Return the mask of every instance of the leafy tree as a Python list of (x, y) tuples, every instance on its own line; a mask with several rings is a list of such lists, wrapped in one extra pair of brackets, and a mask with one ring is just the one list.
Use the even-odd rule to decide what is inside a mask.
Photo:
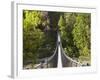
[(31, 10), (24, 10), (23, 13), (23, 62), (24, 64), (28, 62), (28, 61), (32, 61), (32, 64), (36, 64), (37, 60), (38, 59), (51, 56), (53, 53), (56, 46), (56, 33), (54, 29), (54, 28), (51, 27), (49, 23), (50, 23), (50, 19), (49, 21), (50, 18), (48, 16), (48, 12), (44, 12)]
[(63, 17), (61, 14), (60, 19), (58, 23), (61, 35), (62, 45), (64, 49), (66, 54), (71, 57), (76, 56), (74, 57), (79, 57), (79, 54), (78, 49), (74, 43), (73, 38), (72, 32), (73, 28), (76, 18), (76, 14), (74, 13), (64, 13)]
[(80, 55), (83, 56), (90, 56), (90, 20), (91, 22), (90, 18), (90, 14), (81, 13), (80, 15), (79, 13), (76, 19), (76, 24), (75, 22), (73, 32), (74, 40), (76, 45), (79, 49)]
[(77, 58), (81, 57), (82, 56), (91, 58), (90, 57), (90, 44), (91, 46), (90, 40), (91, 34), (90, 36), (91, 30), (90, 32), (91, 24), (91, 15), (88, 13), (72, 13), (54, 12), (38, 11), (30, 10), (24, 10), (23, 13), (23, 62), (24, 64), (28, 62), (28, 61), (32, 61), (32, 64), (36, 64), (37, 63), (37, 59), (48, 57), (52, 55), (53, 54), (56, 47), (57, 35), (57, 31), (59, 30), (60, 32), (62, 45), (65, 52), (68, 56), (73, 57), (73, 56)]
[[(24, 63), (30, 60), (31, 60), (33, 64), (36, 63), (36, 60), (38, 56), (37, 52), (39, 47), (42, 45), (43, 39), (45, 35), (44, 34), (42, 30), (43, 27), (41, 23), (46, 20), (43, 20), (43, 17), (41, 12), (40, 11), (36, 11), (24, 10), (23, 14), (24, 12), (23, 20), (24, 18), (23, 23), (23, 54), (24, 52), (23, 57)], [(40, 25), (42, 27), (40, 30)]]
[(58, 23), (59, 28), (61, 36), (62, 43), (63, 49), (64, 47), (65, 52), (68, 56), (73, 57), (73, 56), (77, 58), (82, 57), (80, 56), (89, 57), (90, 60), (90, 25), (91, 23), (90, 16), (91, 18), (90, 14), (86, 13), (65, 13), (61, 15)]

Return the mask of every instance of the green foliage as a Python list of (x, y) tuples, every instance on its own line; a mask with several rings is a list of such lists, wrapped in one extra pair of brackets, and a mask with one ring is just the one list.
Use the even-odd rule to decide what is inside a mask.
[[(24, 43), (23, 47), (23, 51), (26, 56), (23, 57), (27, 57), (27, 59), (24, 60), (30, 59), (29, 60), (31, 59), (31, 60), (35, 61), (38, 54), (37, 53), (38, 49), (43, 41), (44, 35), (44, 34), (41, 30), (37, 29), (33, 31), (31, 30), (24, 30), (23, 39), (23, 45)], [(30, 58), (28, 58), (28, 57), (29, 57)], [(33, 60), (33, 59), (34, 59), (35, 60)]]
[(63, 30), (66, 25), (66, 23), (64, 18), (61, 14), (60, 19), (58, 23), (58, 26), (60, 26), (60, 30)]
[(44, 41), (43, 41), (41, 46), (40, 47), (38, 51), (38, 53), (40, 53), (42, 54), (39, 54), (39, 58), (49, 57), (53, 54), (56, 47), (56, 34), (53, 30), (52, 32), (50, 31), (51, 32), (46, 32), (45, 34)]
[(66, 54), (71, 57), (76, 56), (74, 57), (79, 57), (79, 53), (77, 48), (75, 44), (74, 46), (73, 36), (72, 33), (74, 22), (75, 24), (76, 14), (74, 13), (66, 13), (62, 16), (61, 14), (60, 18), (59, 23), (58, 23), (61, 35), (62, 43), (64, 49)]
[(59, 30), (60, 32), (62, 45), (64, 49), (66, 54), (71, 57), (81, 58), (88, 57), (89, 60), (90, 58), (90, 44), (91, 46), (90, 40), (91, 34), (90, 36), (91, 30), (90, 32), (91, 24), (91, 15), (88, 13), (71, 13), (53, 12), (37, 11), (31, 10), (24, 10), (23, 13), (23, 62), (24, 64), (31, 60), (34, 65), (37, 61), (37, 59), (48, 57), (52, 55), (56, 47), (57, 35), (57, 31)]
[(55, 48), (56, 42), (56, 35), (55, 30), (51, 29), (50, 25), (49, 24), (50, 22), (48, 17), (47, 12), (35, 11), (31, 10), (33, 11), (29, 10), (24, 10), (23, 13), (23, 62), (25, 65), (28, 61), (32, 61), (33, 65), (34, 64), (36, 63), (38, 59), (50, 56), (52, 55)]
[(29, 11), (25, 10), (24, 13), (25, 17), (24, 22), (24, 27), (35, 26), (36, 26), (41, 23), (41, 12), (39, 11)]
[(36, 60), (38, 56), (37, 51), (38, 53), (38, 49), (42, 44), (44, 36), (45, 36), (42, 30), (41, 31), (42, 28), (40, 27), (43, 27), (41, 23), (45, 21), (44, 19), (43, 21), (43, 16), (41, 12), (40, 11), (36, 11), (24, 10), (24, 15), (23, 20), (24, 18), (23, 23), (23, 49), (24, 57), (23, 55), (24, 61), (24, 63), (29, 60), (30, 60), (34, 63), (32, 64), (36, 63)]
[(77, 58), (82, 57), (88, 57), (90, 60), (90, 30), (91, 18), (90, 20), (91, 15), (87, 13), (64, 13), (62, 16), (61, 14), (58, 24), (61, 36), (62, 43), (63, 49), (64, 47), (65, 52), (68, 56), (73, 57), (73, 56)]
[(78, 14), (78, 15), (76, 19), (76, 24), (75, 22), (73, 31), (74, 41), (76, 45), (79, 49), (80, 55), (83, 56), (90, 56), (90, 20), (91, 22), (90, 18), (90, 14)]

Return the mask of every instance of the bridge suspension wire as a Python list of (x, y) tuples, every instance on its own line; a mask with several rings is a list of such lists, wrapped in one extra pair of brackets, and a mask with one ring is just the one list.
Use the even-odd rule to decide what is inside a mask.
[(39, 62), (43, 62), (43, 63), (38, 65), (38, 66), (35, 67), (37, 68), (41, 68), (41, 67), (45, 68), (43, 67), (47, 68), (52, 67), (50, 68), (55, 67), (57, 67), (57, 63), (58, 55), (58, 43), (56, 43), (56, 47), (53, 54), (49, 57), (48, 57), (38, 60)]
[(37, 60), (39, 61), (43, 61), (48, 60), (48, 62), (53, 59), (53, 58), (56, 54), (57, 50), (57, 45), (56, 47), (53, 54), (49, 57), (44, 58)]
[(65, 54), (65, 52), (62, 47), (62, 44), (60, 44), (61, 49), (62, 61), (63, 67), (70, 67), (81, 66), (83, 65), (79, 62), (75, 60), (74, 60), (70, 57)]
[(56, 45), (56, 47), (53, 53), (50, 57), (42, 58), (44, 59), (40, 59), (39, 58), (38, 63), (40, 63), (34, 66), (35, 69), (40, 68), (53, 68), (57, 67), (55, 68), (69, 67), (74, 67), (81, 66), (83, 65), (79, 62), (73, 59), (66, 54), (62, 46), (62, 44), (59, 32), (56, 34), (58, 35)]
[[(50, 57), (42, 59), (43, 60), (40, 60), (45, 62), (43, 64), (47, 66), (48, 68), (51, 67), (55, 67), (60, 68), (65, 67), (69, 67), (82, 66), (82, 64), (78, 62), (75, 60), (74, 60), (70, 57), (66, 55), (64, 50), (63, 49), (60, 37), (60, 36), (59, 32), (58, 35), (56, 47), (54, 52), (53, 55), (50, 56)], [(39, 67), (42, 65), (37, 66)]]
[[(48, 58), (48, 61), (52, 60), (54, 56), (57, 54), (57, 45), (55, 49), (54, 54), (50, 56), (50, 57)], [(58, 45), (58, 44), (57, 44)]]

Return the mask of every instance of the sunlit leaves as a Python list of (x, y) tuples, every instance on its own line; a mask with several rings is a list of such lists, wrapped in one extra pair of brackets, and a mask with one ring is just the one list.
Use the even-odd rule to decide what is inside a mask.
[(75, 44), (74, 44), (72, 32), (73, 28), (76, 18), (76, 14), (74, 13), (64, 13), (64, 14), (60, 16), (59, 23), (58, 23), (61, 36), (62, 44), (66, 54), (71, 57), (76, 56), (74, 57), (79, 57), (79, 53), (77, 48)]
[(51, 31), (49, 16), (48, 18), (48, 12), (42, 11), (26, 10), (24, 10), (23, 13), (23, 63), (27, 62), (28, 61), (32, 61), (32, 64), (35, 64), (37, 60), (37, 59), (47, 57), (52, 55), (55, 47), (56, 39), (55, 34), (56, 34), (54, 30), (53, 31), (53, 27)]
[(23, 13), (25, 13), (24, 26), (25, 27), (34, 26), (34, 27), (40, 24), (41, 22), (41, 12), (39, 11), (27, 11), (27, 10)]
[(90, 54), (90, 14), (78, 14), (77, 18), (76, 19), (76, 24), (75, 22), (73, 31), (74, 41), (76, 45), (79, 49), (81, 55), (84, 56), (89, 56)]
[(90, 25), (91, 23), (90, 14), (88, 13), (64, 13), (62, 16), (61, 14), (58, 24), (61, 36), (62, 44), (65, 51), (67, 55), (70, 55), (68, 56), (73, 57), (73, 55), (78, 58), (78, 57), (83, 56), (85, 57), (90, 56), (90, 27), (91, 29)]
[(52, 12), (39, 11), (29, 10), (24, 10), (23, 13), (23, 46), (23, 50), (24, 54), (23, 55), (25, 59), (23, 60), (27, 60), (32, 59), (34, 64), (37, 58), (41, 58), (48, 57), (52, 55), (55, 48), (56, 43), (57, 35), (56, 36), (58, 30), (59, 30), (61, 38), (62, 45), (65, 52), (68, 56), (73, 57), (79, 58), (85, 56), (85, 57), (90, 56), (90, 51), (91, 45), (90, 40), (91, 34), (91, 15), (88, 13), (74, 13)]

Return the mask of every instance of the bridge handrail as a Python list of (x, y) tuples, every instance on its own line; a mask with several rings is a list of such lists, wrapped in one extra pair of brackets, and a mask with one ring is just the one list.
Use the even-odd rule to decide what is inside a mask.
[[(81, 66), (82, 64), (78, 62), (75, 60), (74, 60), (65, 54), (65, 52), (62, 47), (62, 43), (60, 38), (60, 43), (61, 51), (64, 55), (66, 58), (75, 63)], [(58, 33), (59, 38), (60, 36), (60, 34)]]
[(39, 65), (34, 66), (34, 68), (37, 68), (41, 66), (41, 64), (37, 64)]
[(61, 44), (60, 43), (62, 53), (63, 53), (66, 58), (72, 62), (73, 62), (81, 66), (82, 64), (81, 63), (76, 61), (77, 60), (74, 60), (70, 57), (66, 55), (64, 50), (63, 49)]
[(56, 55), (58, 44), (57, 45), (53, 54), (49, 57), (44, 58), (37, 60), (39, 61), (43, 61), (47, 60), (48, 62)]
[(49, 62), (56, 54), (58, 46), (58, 43), (57, 45), (53, 55), (51, 55), (48, 59)]
[(46, 63), (42, 63), (44, 64), (39, 64), (33, 67), (36, 69), (44, 65), (46, 65)]

